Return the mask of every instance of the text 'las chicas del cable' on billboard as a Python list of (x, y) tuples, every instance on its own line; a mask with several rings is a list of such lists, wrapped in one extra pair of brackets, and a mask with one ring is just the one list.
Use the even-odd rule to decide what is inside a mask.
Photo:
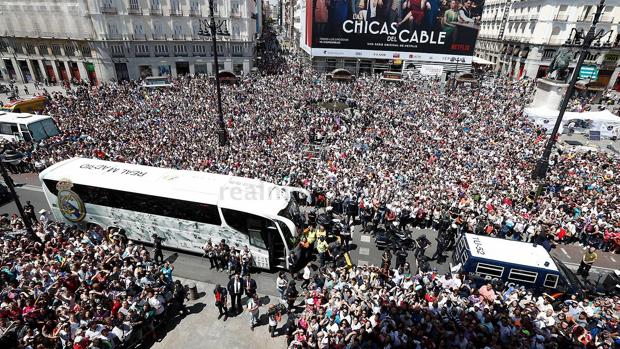
[(416, 59), (436, 61), (448, 61), (453, 57), (463, 57), (470, 63), (479, 29), (479, 23), (485, 0), (306, 0), (305, 33), (302, 33), (302, 46), (314, 56), (397, 59)]

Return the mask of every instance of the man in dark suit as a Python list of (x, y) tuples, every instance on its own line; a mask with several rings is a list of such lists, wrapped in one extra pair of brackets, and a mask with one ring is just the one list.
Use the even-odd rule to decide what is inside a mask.
[(256, 293), (257, 288), (257, 284), (255, 280), (251, 278), (251, 277), (248, 273), (244, 278), (243, 288), (244, 288), (246, 296), (250, 298), (252, 298)]
[(231, 298), (231, 308), (232, 314), (236, 314), (242, 312), (241, 297), (244, 291), (244, 283), (241, 279), (239, 273), (235, 273), (235, 274), (229, 281), (227, 287), (229, 293)]

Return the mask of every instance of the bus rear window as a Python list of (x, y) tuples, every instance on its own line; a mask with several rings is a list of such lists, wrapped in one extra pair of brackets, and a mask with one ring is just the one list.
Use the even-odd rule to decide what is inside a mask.
[(40, 140), (52, 137), (57, 135), (60, 133), (58, 129), (53, 120), (51, 118), (32, 123), (28, 125), (28, 128), (32, 134), (32, 138), (36, 140)]

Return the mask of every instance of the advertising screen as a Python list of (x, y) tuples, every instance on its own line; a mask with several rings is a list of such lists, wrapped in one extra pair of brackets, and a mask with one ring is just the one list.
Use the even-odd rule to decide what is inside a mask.
[(453, 56), (465, 57), (467, 64), (471, 61), (479, 28), (480, 19), (484, 5), (484, 0), (306, 0), (305, 28), (302, 43), (313, 56), (395, 59), (416, 59), (438, 61), (449, 61)]

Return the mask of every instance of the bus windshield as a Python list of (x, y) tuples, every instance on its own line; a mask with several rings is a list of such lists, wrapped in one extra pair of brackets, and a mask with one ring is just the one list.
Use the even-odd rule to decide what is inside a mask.
[(552, 256), (551, 258), (555, 263), (558, 269), (564, 280), (570, 283), (572, 285), (566, 285), (572, 288), (584, 290), (586, 289), (585, 285), (576, 277), (572, 270), (569, 269), (564, 263), (560, 261), (556, 258)]
[(303, 224), (301, 213), (299, 208), (296, 202), (295, 203), (295, 198), (291, 195), (289, 202), (285, 208), (278, 213), (278, 215), (286, 218), (292, 221), (296, 227), (297, 231), (297, 235), (301, 232)]
[(296, 245), (298, 242), (298, 238), (294, 236), (293, 235), (288, 227), (285, 223), (278, 220), (275, 220), (280, 228), (284, 237), (286, 243), (289, 249), (293, 249)]
[(44, 139), (52, 137), (57, 135), (60, 133), (58, 129), (53, 120), (53, 119), (49, 118), (41, 121), (34, 122), (28, 125), (28, 128), (31, 133), (33, 139), (38, 141)]

